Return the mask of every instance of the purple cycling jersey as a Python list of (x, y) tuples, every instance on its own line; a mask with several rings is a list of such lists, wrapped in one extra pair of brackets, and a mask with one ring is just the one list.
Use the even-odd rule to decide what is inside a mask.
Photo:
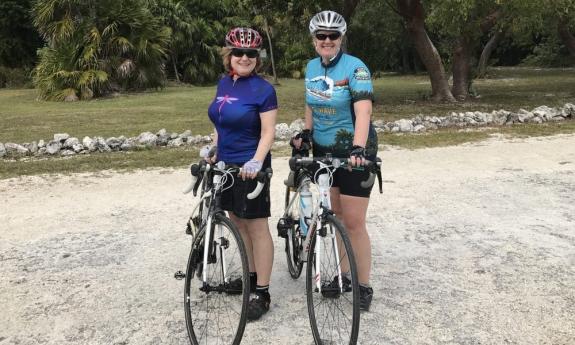
[(248, 77), (241, 77), (235, 81), (231, 76), (225, 76), (219, 81), (215, 98), (208, 109), (209, 118), (215, 126), (218, 134), (218, 159), (228, 163), (235, 163), (242, 164), (252, 159), (256, 151), (261, 135), (261, 127), (260, 114), (277, 109), (277, 99), (275, 91), (271, 84), (257, 75), (252, 75)]

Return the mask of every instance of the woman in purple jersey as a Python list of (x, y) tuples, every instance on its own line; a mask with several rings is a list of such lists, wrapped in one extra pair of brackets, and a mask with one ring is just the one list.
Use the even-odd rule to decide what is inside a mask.
[(239, 229), (247, 250), (250, 272), (250, 281), (253, 293), (248, 306), (248, 320), (257, 320), (270, 309), (270, 296), (268, 291), (273, 261), (273, 242), (269, 231), (268, 222), (270, 215), (270, 197), (269, 186), (266, 186), (256, 199), (248, 200), (246, 194), (252, 191), (256, 184), (255, 177), (258, 171), (271, 167), (271, 157), (270, 150), (274, 140), (277, 111), (277, 100), (275, 90), (271, 84), (256, 74), (257, 68), (261, 66), (259, 53), (263, 40), (258, 32), (249, 28), (234, 28), (226, 36), (226, 45), (222, 50), (223, 63), (228, 74), (219, 81), (215, 97), (208, 110), (210, 119), (215, 127), (215, 156), (209, 159), (214, 162), (218, 160), (242, 166), (242, 171), (232, 187), (223, 192), (221, 200), (223, 209), (228, 211), (230, 218)]

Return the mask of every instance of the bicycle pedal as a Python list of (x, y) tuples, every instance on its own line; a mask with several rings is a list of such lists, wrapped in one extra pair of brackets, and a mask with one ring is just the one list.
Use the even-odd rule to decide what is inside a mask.
[(174, 278), (178, 280), (181, 280), (185, 278), (186, 277), (185, 273), (181, 272), (183, 271), (178, 271), (174, 274)]
[(221, 237), (220, 240), (220, 246), (225, 249), (228, 249), (230, 244), (230, 241), (225, 237)]
[(291, 227), (292, 227), (291, 220), (290, 218), (280, 218), (277, 225), (278, 237), (287, 238), (288, 238), (288, 232)]
[(193, 225), (197, 228), (195, 229), (199, 229), (201, 225), (201, 219), (200, 215), (197, 215), (191, 219), (193, 223)]

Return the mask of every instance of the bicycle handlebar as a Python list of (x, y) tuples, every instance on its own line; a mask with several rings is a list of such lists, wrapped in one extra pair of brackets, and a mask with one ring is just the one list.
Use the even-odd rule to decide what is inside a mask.
[[(225, 173), (236, 170), (241, 173), (241, 167), (233, 164), (226, 164), (222, 162), (219, 162), (215, 164), (210, 164), (203, 160), (202, 159), (199, 163), (190, 165), (190, 172), (192, 177), (189, 185), (183, 189), (183, 193), (186, 194), (193, 190), (194, 192), (194, 196), (196, 196), (199, 183), (204, 176), (205, 173), (213, 170), (214, 172)], [(255, 199), (261, 192), (267, 180), (271, 179), (273, 172), (272, 168), (268, 168), (264, 171), (259, 171), (256, 176), (257, 184), (254, 190), (247, 195), (248, 200)]]
[[(247, 194), (247, 198), (251, 200), (251, 199), (255, 199), (261, 192), (266, 182), (270, 180), (273, 174), (273, 172), (272, 168), (266, 168), (265, 171), (259, 171), (256, 176), (257, 183), (256, 187), (251, 193)], [(239, 171), (241, 172), (241, 167)]]
[[(292, 171), (296, 171), (302, 168), (310, 166), (318, 163), (322, 163), (330, 166), (335, 169), (348, 167), (351, 159), (347, 158), (334, 158), (329, 156), (323, 157), (305, 157), (295, 156), (290, 158), (289, 162), (289, 166)], [(367, 180), (359, 182), (362, 188), (369, 188), (374, 184), (376, 175), (378, 177), (380, 189), (380, 193), (382, 192), (381, 166), (382, 163), (380, 158), (377, 156), (375, 161), (366, 160), (365, 165), (361, 166), (369, 171), (369, 176)]]
[(191, 180), (188, 186), (186, 187), (182, 190), (183, 194), (187, 194), (191, 191), (194, 190), (194, 191), (193, 195), (196, 196), (197, 188), (200, 185), (195, 183), (201, 181), (200, 177), (202, 176), (201, 173), (205, 171), (207, 163), (203, 160), (202, 159), (199, 163), (190, 165)]

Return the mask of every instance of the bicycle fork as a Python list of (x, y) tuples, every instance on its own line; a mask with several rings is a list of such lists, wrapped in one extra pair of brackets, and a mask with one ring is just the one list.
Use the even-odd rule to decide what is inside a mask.
[[(341, 269), (341, 263), (338, 244), (337, 237), (333, 229), (327, 230), (322, 225), (318, 231), (314, 231), (313, 234), (315, 236), (327, 237), (331, 240), (332, 246), (331, 245), (332, 256), (336, 262), (336, 269), (338, 280), (338, 285), (341, 293), (343, 290), (343, 281)], [(316, 272), (314, 277), (317, 291), (321, 293), (321, 269), (322, 251), (321, 242), (318, 237), (315, 242), (314, 252), (315, 256), (315, 268)], [(313, 224), (316, 224), (321, 221), (319, 220)]]
[(206, 231), (204, 235), (204, 241), (203, 264), (203, 268), (202, 277), (203, 285), (206, 286), (207, 284), (207, 271), (208, 257), (210, 250), (212, 247), (211, 243), (212, 231), (212, 217), (208, 217), (206, 227)]
[[(210, 261), (210, 254), (217, 255), (218, 251), (220, 256), (220, 268), (225, 286), (229, 283), (229, 278), (227, 275), (227, 268), (225, 252), (229, 244), (227, 239), (222, 236), (216, 240), (216, 233), (218, 229), (212, 228), (213, 221), (213, 217), (211, 214), (207, 217), (206, 224), (206, 232), (204, 236), (203, 270), (202, 274), (203, 288), (208, 292), (214, 289), (221, 292), (224, 286), (210, 287), (207, 281), (208, 278), (207, 265)], [(216, 186), (220, 184), (222, 179), (220, 175), (215, 175), (213, 181)], [(220, 224), (215, 226), (221, 226)]]
[[(340, 293), (343, 292), (343, 281), (341, 269), (341, 262), (339, 252), (337, 237), (335, 232), (331, 227), (329, 230), (325, 228), (324, 220), (329, 214), (333, 215), (329, 193), (330, 184), (329, 181), (329, 176), (326, 174), (321, 174), (318, 178), (318, 182), (320, 193), (320, 203), (318, 215), (314, 215), (315, 224), (319, 223), (320, 225), (319, 231), (315, 231), (315, 236), (330, 237), (332, 244), (332, 253), (333, 257), (336, 262), (336, 269)], [(316, 284), (316, 288), (321, 294), (321, 242), (318, 238), (315, 242), (315, 259), (316, 263), (315, 267), (316, 271), (315, 280)]]

